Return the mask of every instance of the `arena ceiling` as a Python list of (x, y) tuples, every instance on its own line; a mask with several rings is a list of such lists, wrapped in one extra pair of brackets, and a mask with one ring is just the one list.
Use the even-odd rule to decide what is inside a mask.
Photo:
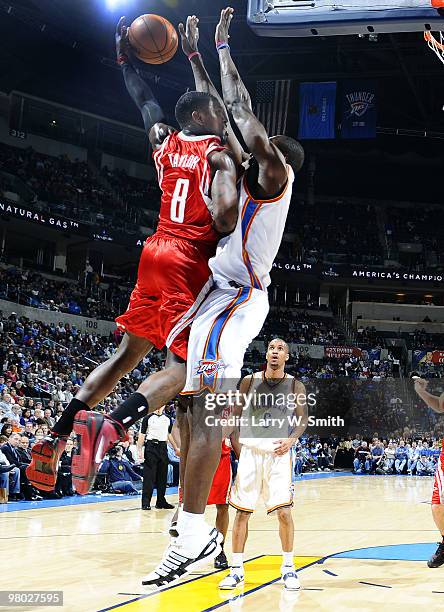
[[(55, 97), (66, 103), (80, 101), (84, 107), (102, 107), (104, 113), (119, 113), (114, 107), (121, 101), (121, 115), (127, 115), (129, 106), (118, 73), (113, 66), (113, 26), (121, 13), (127, 13), (129, 20), (144, 12), (159, 12), (176, 24), (192, 11), (201, 17), (201, 46), (211, 73), (217, 75), (217, 64), (212, 42), (214, 28), (220, 8), (227, 4), (222, 0), (104, 0), (0, 0), (0, 87), (4, 90), (18, 89), (39, 95)], [(420, 33), (380, 35), (375, 42), (353, 36), (316, 39), (269, 39), (255, 37), (246, 24), (246, 0), (236, 0), (233, 4), (237, 12), (233, 27), (232, 49), (243, 75), (252, 86), (257, 79), (291, 78), (296, 81), (315, 80), (337, 80), (364, 75), (377, 78), (380, 83), (380, 124), (389, 127), (444, 130), (444, 68), (424, 44)], [(183, 58), (178, 54), (174, 61), (156, 70), (161, 77), (162, 96), (172, 104), (176, 96), (171, 92), (175, 86), (179, 89), (192, 84), (191, 75)]]

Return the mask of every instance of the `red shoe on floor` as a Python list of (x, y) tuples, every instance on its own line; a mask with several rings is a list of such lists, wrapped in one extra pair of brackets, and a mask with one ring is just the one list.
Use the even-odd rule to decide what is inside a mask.
[(73, 484), (78, 494), (83, 495), (88, 494), (94, 482), (96, 475), (106, 453), (115, 443), (128, 439), (126, 432), (120, 424), (103, 414), (91, 411), (81, 410), (76, 415), (73, 429), (77, 436), (78, 447), (72, 459), (71, 471)]
[(26, 470), (26, 475), (32, 485), (40, 490), (47, 491), (52, 491), (55, 487), (58, 469), (58, 463), (66, 445), (67, 437), (63, 436), (62, 437), (49, 435), (32, 447), (31, 452), (32, 459)]

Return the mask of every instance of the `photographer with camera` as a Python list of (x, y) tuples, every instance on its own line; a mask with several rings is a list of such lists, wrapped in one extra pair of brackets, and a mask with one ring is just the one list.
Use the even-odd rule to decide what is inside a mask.
[(123, 457), (123, 448), (120, 444), (109, 450), (100, 468), (99, 473), (108, 475), (109, 484), (114, 492), (132, 495), (137, 495), (139, 492), (133, 483), (142, 479), (132, 468), (130, 463), (127, 459)]

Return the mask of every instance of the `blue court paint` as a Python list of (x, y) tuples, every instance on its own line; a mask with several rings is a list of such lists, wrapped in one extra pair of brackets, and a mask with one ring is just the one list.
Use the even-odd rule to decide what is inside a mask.
[(337, 576), (338, 575), (333, 572), (329, 570), (325, 570), (324, 568), (323, 572), (327, 574), (332, 576), (337, 577)]
[(387, 585), (383, 585), (367, 582), (363, 581), (359, 581), (360, 584), (382, 588), (387, 588), (391, 589), (392, 587)]
[(436, 547), (436, 543), (417, 543), (415, 544), (406, 544), (382, 546), (363, 548), (344, 552), (333, 555), (328, 558), (368, 559), (377, 560), (391, 560), (414, 561), (427, 561), (435, 551)]
[[(0, 514), (4, 513), (29, 510), (69, 506), (92, 504), (117, 501), (141, 499), (141, 495), (111, 495), (107, 494), (103, 495), (91, 494), (86, 496), (80, 496), (66, 497), (59, 499), (53, 499), (33, 501), (9, 502), (0, 506)], [(168, 495), (177, 494), (178, 487), (169, 487), (166, 492)], [(153, 497), (157, 496), (155, 491)]]
[(304, 473), (302, 477), (294, 477), (294, 482), (302, 482), (306, 480), (330, 478), (349, 476), (355, 475), (351, 472), (314, 472), (312, 473)]

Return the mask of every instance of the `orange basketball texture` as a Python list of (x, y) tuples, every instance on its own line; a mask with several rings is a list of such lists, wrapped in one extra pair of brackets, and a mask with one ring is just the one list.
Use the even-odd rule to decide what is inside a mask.
[(136, 55), (144, 62), (150, 64), (162, 64), (169, 61), (176, 53), (178, 46), (178, 35), (173, 25), (166, 19), (160, 16), (152, 14), (145, 14), (134, 20), (129, 29), (129, 41)]

